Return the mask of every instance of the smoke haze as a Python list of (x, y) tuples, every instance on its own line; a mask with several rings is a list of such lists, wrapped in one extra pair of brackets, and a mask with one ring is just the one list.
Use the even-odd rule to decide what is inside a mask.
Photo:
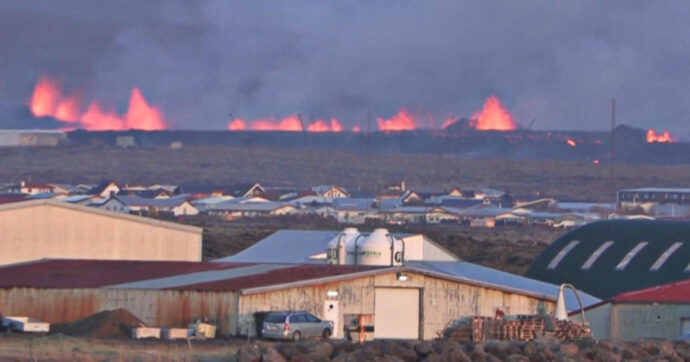
[(535, 119), (535, 129), (568, 129), (601, 130), (608, 128), (611, 97), (617, 98), (617, 121), (629, 125), (687, 135), (690, 86), (690, 2), (661, 3), (644, 1), (442, 1), (424, 2), (394, 1), (116, 1), (5, 1), (0, 2), (0, 126), (16, 125), (15, 110), (28, 104), (35, 86), (44, 75), (59, 80), (65, 93), (78, 95), (85, 105), (95, 100), (125, 115), (132, 90), (137, 87), (149, 103), (160, 108), (169, 127), (180, 129), (228, 129), (229, 113), (244, 120), (281, 119), (301, 113), (307, 122), (337, 118), (344, 129), (365, 128), (369, 109), (374, 122), (394, 118), (402, 110), (423, 116), (425, 126), (439, 127), (448, 117), (469, 117), (480, 110), (488, 97), (495, 94), (517, 123), (525, 126)]

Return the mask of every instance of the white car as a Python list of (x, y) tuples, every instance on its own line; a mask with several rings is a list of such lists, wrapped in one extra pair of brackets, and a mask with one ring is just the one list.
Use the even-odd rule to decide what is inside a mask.
[(289, 312), (270, 312), (265, 318), (262, 327), (262, 337), (272, 339), (294, 340), (295, 341), (306, 338), (321, 337), (325, 339), (330, 337), (333, 332), (333, 322), (329, 321), (324, 321), (313, 315), (307, 312), (301, 311)]

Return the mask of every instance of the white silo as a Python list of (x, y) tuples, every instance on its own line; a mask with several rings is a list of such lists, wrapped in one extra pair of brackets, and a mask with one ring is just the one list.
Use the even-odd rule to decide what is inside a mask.
[(354, 245), (355, 241), (360, 235), (357, 229), (352, 227), (346, 228), (328, 243), (327, 259), (329, 264), (353, 264), (354, 260)]
[(404, 243), (390, 234), (387, 229), (380, 228), (374, 230), (369, 236), (358, 242), (354, 245), (356, 257), (353, 263), (361, 265), (401, 265), (404, 261)]

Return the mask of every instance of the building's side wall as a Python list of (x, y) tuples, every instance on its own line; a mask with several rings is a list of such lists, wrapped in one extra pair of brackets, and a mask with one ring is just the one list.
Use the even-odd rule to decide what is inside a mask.
[(398, 281), (395, 273), (381, 275), (318, 285), (291, 288), (253, 294), (240, 295), (238, 314), (239, 321), (237, 333), (254, 335), (253, 324), (253, 313), (257, 311), (284, 310), (306, 310), (320, 317), (324, 317), (324, 306), (328, 298), (326, 294), (329, 290), (338, 290), (339, 310), (340, 318), (338, 325), (343, 326), (343, 314), (373, 314), (375, 309), (375, 287), (419, 288), (421, 301), (420, 322), (421, 330), (420, 336), (424, 339), (434, 339), (452, 321), (461, 317), (475, 315), (494, 316), (497, 308), (509, 314), (535, 314), (542, 310), (548, 313), (554, 310), (555, 303), (551, 301), (541, 301), (536, 298), (436, 278), (413, 273), (406, 273), (410, 279), (404, 282)]
[(458, 260), (455, 256), (444, 250), (428, 240), (424, 236), (423, 252), (424, 260), (435, 261), (456, 261)]
[[(593, 337), (597, 339), (609, 339), (613, 338), (611, 334), (611, 327), (613, 322), (611, 314), (612, 308), (610, 302), (585, 311), (585, 319), (590, 325)], [(580, 322), (581, 320), (581, 313), (570, 316), (571, 321)]]
[(177, 229), (110, 216), (46, 204), (0, 211), (0, 264), (14, 263), (46, 258), (92, 259), (159, 260), (201, 261), (201, 233)]
[(690, 319), (690, 304), (671, 304), (642, 303), (638, 304), (614, 304), (612, 312), (612, 321), (611, 330), (613, 334), (612, 339), (627, 341), (633, 341), (642, 338), (649, 338), (673, 340), (681, 334), (682, 330), (682, 321)]
[[(551, 301), (540, 300), (536, 298), (504, 291), (471, 285), (430, 277), (424, 277), (423, 302), (423, 328), (422, 339), (428, 339), (437, 338), (450, 322), (464, 316), (472, 316), (476, 315), (494, 317), (498, 309), (507, 314), (537, 314), (541, 312), (550, 313), (555, 309), (555, 303)], [(416, 274), (413, 278), (417, 278)]]
[(182, 291), (98, 289), (49, 289), (14, 288), (10, 289), (0, 289), (0, 309), (5, 316), (28, 316), (52, 323), (68, 322), (83, 318), (104, 310), (123, 308), (128, 310), (148, 325), (160, 327), (184, 327), (198, 319), (202, 320), (206, 318), (212, 323), (217, 324), (220, 335), (226, 335), (235, 330), (236, 318), (236, 295), (233, 293)]

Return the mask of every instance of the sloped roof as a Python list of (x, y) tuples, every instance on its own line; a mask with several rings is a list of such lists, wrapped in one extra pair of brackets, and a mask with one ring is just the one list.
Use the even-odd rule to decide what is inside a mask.
[(183, 194), (177, 196), (166, 198), (157, 199), (140, 197), (139, 196), (117, 195), (114, 197), (125, 205), (130, 206), (137, 206), (160, 207), (160, 208), (175, 207), (182, 204), (187, 201), (190, 195)]
[(19, 287), (50, 288), (85, 288), (100, 287), (143, 280), (196, 272), (240, 267), (244, 265), (242, 264), (156, 261), (91, 260), (61, 260), (43, 260), (0, 267), (0, 288)]
[[(322, 254), (327, 252), (329, 242), (336, 237), (342, 231), (336, 230), (323, 231), (307, 230), (279, 230), (237, 254), (214, 260), (218, 262), (248, 262), (287, 263), (325, 263), (324, 259), (310, 259), (311, 256)], [(438, 252), (446, 254), (450, 258), (458, 260), (454, 254), (429, 239), (425, 237), (423, 241), (426, 245), (434, 247)], [(401, 234), (395, 233), (396, 238), (403, 239), (421, 234)], [(363, 236), (369, 234), (362, 231)]]
[(555, 284), (570, 283), (576, 287), (600, 298), (607, 299), (624, 292), (685, 279), (690, 276), (690, 222), (647, 220), (605, 220), (591, 223), (569, 232), (554, 242), (535, 260), (526, 274), (528, 277)]
[[(385, 273), (406, 272), (419, 274), (442, 279), (555, 301), (558, 291), (557, 286), (529, 280), (525, 278), (463, 262), (435, 263), (411, 263), (407, 266), (391, 267), (352, 265), (249, 263), (184, 262), (94, 260), (45, 260), (0, 267), (0, 288), (55, 288), (59, 289), (86, 288), (163, 290), (186, 290), (253, 293), (373, 276)], [(595, 301), (588, 296), (584, 296), (585, 304)]]
[(235, 200), (230, 200), (228, 201), (214, 204), (207, 207), (206, 206), (206, 210), (211, 211), (247, 211), (268, 212), (287, 206), (295, 208), (294, 206), (288, 203), (276, 202), (249, 202), (245, 203), (239, 202)]
[(622, 293), (617, 295), (611, 299), (614, 302), (628, 302), (673, 303), (690, 303), (690, 279), (686, 279), (684, 280), (670, 283), (633, 291)]
[[(558, 295), (559, 286), (494, 269), (471, 263), (462, 261), (453, 262), (417, 261), (412, 261), (408, 263), (409, 267), (425, 270), (438, 272), (459, 278), (466, 279), (492, 286), (503, 288), (510, 288), (524, 292), (553, 296)], [(569, 290), (568, 292), (564, 293), (566, 301), (566, 308), (569, 310), (575, 310), (580, 308), (579, 304), (573, 292)], [(582, 291), (580, 294), (584, 307), (598, 303), (601, 300)]]
[(0, 205), (0, 212), (2, 211), (46, 205), (63, 208), (91, 214), (98, 214), (104, 216), (152, 225), (201, 234), (203, 229), (198, 227), (156, 219), (126, 214), (124, 213), (110, 211), (93, 207), (89, 207), (78, 204), (64, 202), (52, 199), (41, 199), (37, 200), (33, 200), (17, 202)]
[(236, 291), (244, 289), (271, 287), (275, 288), (287, 283), (305, 282), (332, 277), (355, 277), (363, 272), (383, 270), (387, 268), (367, 266), (345, 266), (280, 264), (188, 262), (102, 260), (43, 260), (39, 261), (5, 266), (0, 268), (0, 288), (24, 287), (29, 288), (98, 288), (121, 289), (149, 289), (160, 290), (167, 289), (217, 291)]
[(90, 190), (90, 194), (94, 194), (95, 195), (100, 194), (111, 184), (113, 184), (118, 187), (118, 190), (120, 188), (118, 184), (115, 181), (111, 180), (105, 180), (101, 182), (101, 183), (94, 187)]
[(279, 230), (235, 255), (213, 260), (217, 262), (256, 262), (258, 261), (270, 263), (323, 263), (323, 261), (316, 261), (308, 259), (310, 256), (326, 252), (328, 242), (338, 235), (339, 231), (288, 230)]

